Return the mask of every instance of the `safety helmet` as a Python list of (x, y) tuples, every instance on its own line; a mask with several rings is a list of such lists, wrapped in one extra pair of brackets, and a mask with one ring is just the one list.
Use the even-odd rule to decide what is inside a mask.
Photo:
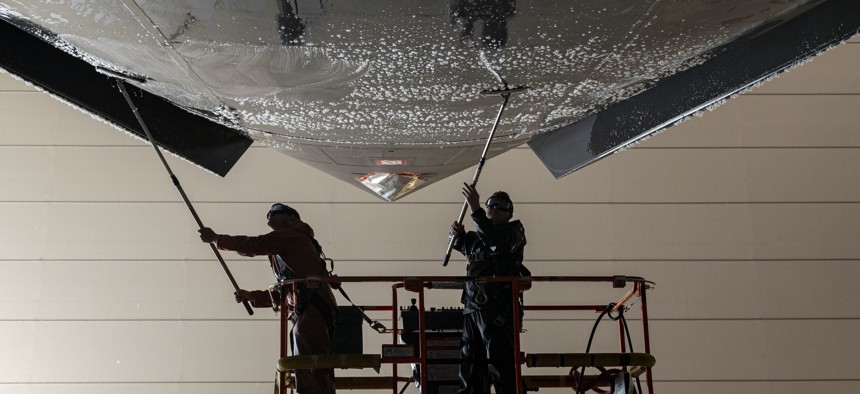
[(274, 203), (271, 207), (266, 216), (267, 220), (271, 218), (272, 215), (279, 214), (284, 214), (293, 216), (298, 219), (301, 219), (299, 213), (294, 209), (284, 204), (280, 203)]

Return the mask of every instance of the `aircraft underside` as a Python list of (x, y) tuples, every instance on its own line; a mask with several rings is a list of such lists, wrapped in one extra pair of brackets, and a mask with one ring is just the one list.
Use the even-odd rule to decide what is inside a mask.
[[(611, 1), (491, 0), (408, 1), (397, 0), (191, 1), (6, 1), (0, 2), (0, 67), (136, 136), (144, 135), (116, 87), (118, 78), (126, 82), (146, 124), (162, 147), (214, 173), (225, 175), (254, 141), (263, 144), (391, 201), (527, 142), (555, 177), (564, 176), (747, 89), (847, 39), (860, 29), (860, 3), (850, 0), (692, 2), (683, 0), (641, 2)], [(488, 135), (503, 104), (502, 97), (480, 93), (527, 86), (527, 91), (511, 97), (498, 121), (498, 129), (487, 148)]]

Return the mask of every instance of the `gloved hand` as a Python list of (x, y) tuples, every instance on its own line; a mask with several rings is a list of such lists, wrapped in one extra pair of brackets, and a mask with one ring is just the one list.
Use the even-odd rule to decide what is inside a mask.
[(481, 209), (480, 204), (480, 196), (476, 188), (469, 184), (465, 183), (463, 185), (462, 193), (466, 200), (472, 212), (474, 212)]
[(215, 233), (211, 228), (205, 227), (197, 231), (200, 233), (200, 238), (203, 242), (208, 243), (212, 243), (217, 241), (219, 237), (219, 234)]
[(253, 300), (253, 298), (250, 291), (239, 289), (238, 291), (234, 292), (235, 298), (237, 303), (242, 303), (240, 302), (248, 301), (249, 302)]
[(465, 232), (464, 227), (461, 223), (455, 222), (453, 222), (451, 226), (450, 236), (455, 238), (460, 236)]

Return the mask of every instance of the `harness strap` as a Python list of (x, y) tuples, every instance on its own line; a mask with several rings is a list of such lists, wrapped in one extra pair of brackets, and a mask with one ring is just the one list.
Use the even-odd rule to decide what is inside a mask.
[(384, 333), (387, 329), (383, 324), (376, 320), (370, 319), (368, 315), (364, 311), (361, 307), (355, 305), (342, 287), (338, 286), (337, 288), (344, 298), (361, 314), (363, 318), (369, 325), (373, 329), (379, 333)]
[[(357, 306), (351, 299), (345, 291), (340, 283), (330, 283), (330, 286), (337, 289), (348, 302), (359, 312), (370, 327), (379, 333), (385, 333), (387, 329), (384, 325), (377, 320), (372, 320), (361, 307)], [(314, 237), (309, 237), (320, 256), (322, 267), (322, 272), (327, 276), (336, 276), (326, 269), (326, 261), (330, 262), (332, 266), (332, 272), (333, 270), (333, 260), (327, 257), (323, 251), (322, 247)]]

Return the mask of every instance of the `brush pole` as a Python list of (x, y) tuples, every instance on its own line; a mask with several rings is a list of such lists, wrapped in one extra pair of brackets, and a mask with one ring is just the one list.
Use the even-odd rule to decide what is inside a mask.
[[(508, 92), (502, 94), (503, 102), (500, 108), (485, 145), (477, 167), (471, 183), (472, 188), (476, 186), (486, 160), (487, 153), (501, 118), (502, 114), (508, 103), (510, 95), (510, 93)], [(443, 266), (447, 266), (449, 262), (456, 237), (451, 237), (443, 262)], [(457, 224), (462, 224), (468, 205), (468, 200), (465, 200), (457, 220)]]
[[(124, 83), (121, 78), (116, 78), (117, 83), (120, 90), (140, 125), (149, 141), (168, 173), (172, 182), (176, 188), (194, 219), (200, 229), (205, 227), (182, 187), (178, 179), (174, 174), (157, 145), (148, 128), (139, 113), (131, 98), (125, 88)], [(208, 244), (215, 255), (233, 287), (236, 292), (241, 290), (221, 255), (213, 243)], [(248, 301), (242, 301), (243, 304), (248, 314), (253, 316), (254, 312)]]

